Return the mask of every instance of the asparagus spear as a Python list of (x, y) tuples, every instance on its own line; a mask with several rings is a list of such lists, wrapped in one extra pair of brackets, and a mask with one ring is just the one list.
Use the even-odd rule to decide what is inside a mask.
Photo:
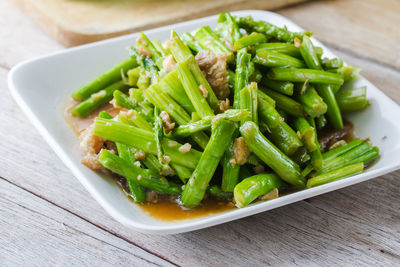
[(232, 159), (235, 159), (234, 150), (233, 148), (235, 139), (239, 136), (239, 131), (237, 130), (236, 129), (229, 143), (229, 145), (225, 152), (221, 161), (222, 169), (223, 167), (222, 176), (222, 182), (221, 187), (224, 192), (233, 192), (233, 190), (239, 180), (239, 177), (241, 166), (232, 161)]
[(234, 59), (233, 54), (231, 50), (226, 44), (222, 42), (216, 34), (209, 26), (204, 26), (194, 32), (193, 35), (203, 49), (209, 50), (215, 54), (216, 55), (220, 55), (222, 54), (227, 55), (227, 61), (231, 63)]
[(318, 149), (318, 144), (315, 143), (315, 132), (314, 130), (305, 118), (301, 117), (298, 117), (294, 122), (295, 127), (299, 132), (301, 136), (301, 139), (309, 152), (314, 151), (314, 150)]
[(258, 50), (254, 59), (254, 63), (260, 64), (267, 67), (285, 67), (300, 68), (304, 68), (305, 66), (304, 62), (294, 57), (289, 56), (285, 54), (273, 51), (263, 50)]
[(344, 81), (343, 76), (333, 73), (319, 70), (305, 69), (300, 69), (278, 68), (271, 68), (267, 75), (268, 78), (274, 80), (286, 81), (295, 82), (300, 82), (305, 83), (303, 82), (318, 83), (327, 84), (342, 85)]
[(92, 81), (76, 90), (72, 95), (73, 100), (82, 101), (86, 99), (93, 94), (96, 93), (112, 84), (113, 84), (121, 80), (121, 72), (126, 74), (128, 70), (132, 69), (138, 65), (136, 59), (137, 58), (132, 57), (115, 66), (103, 74), (97, 77)]
[(218, 26), (216, 27), (216, 31), (222, 39), (224, 39), (228, 41), (232, 44), (233, 44), (242, 37), (242, 35), (239, 28), (231, 14), (227, 13), (220, 13), (217, 22), (218, 20)]
[(349, 151), (358, 146), (364, 142), (362, 139), (358, 138), (355, 139), (344, 145), (330, 150), (326, 152), (322, 155), (325, 162), (326, 161), (327, 161), (337, 157)]
[(200, 120), (196, 121), (186, 124), (180, 126), (174, 131), (172, 136), (176, 138), (190, 136), (194, 133), (201, 131), (208, 130), (211, 128), (212, 121), (217, 120), (222, 118), (237, 122), (245, 119), (250, 116), (250, 112), (246, 110), (242, 109), (234, 110), (236, 109), (231, 109), (215, 116), (204, 117)]
[(269, 132), (268, 136), (272, 142), (273, 143), (284, 153), (289, 156), (290, 156), (296, 152), (299, 148), (303, 146), (302, 142), (300, 140), (297, 135), (291, 127), (285, 122), (282, 122), (273, 128), (270, 128), (270, 132)]
[(93, 94), (88, 98), (76, 106), (71, 110), (71, 114), (74, 116), (80, 117), (82, 118), (87, 116), (104, 104), (108, 102), (112, 99), (114, 91), (119, 90), (126, 91), (129, 87), (121, 81), (117, 82), (112, 84), (108, 86), (102, 90), (98, 92)]
[(284, 154), (277, 148), (267, 139), (261, 134), (258, 128), (255, 123), (251, 122), (247, 122), (240, 127), (240, 132), (251, 151), (255, 154), (266, 164), (276, 172), (282, 179), (291, 184), (297, 187), (305, 187), (305, 179), (301, 175), (300, 171), (300, 167)]
[(357, 88), (350, 90), (343, 90), (337, 93), (336, 95), (336, 99), (338, 103), (340, 110), (344, 112), (350, 111), (354, 111), (359, 110), (365, 108), (368, 104), (366, 93), (366, 86), (362, 86), (364, 87)]
[[(156, 155), (157, 151), (154, 134), (152, 132), (111, 120), (96, 118), (94, 126), (94, 134), (107, 140), (123, 143), (134, 147), (148, 153)], [(196, 167), (198, 161), (201, 155), (199, 151), (192, 149), (187, 153), (184, 154), (179, 151), (180, 144), (173, 147), (168, 146), (169, 139), (164, 138), (162, 144), (163, 151), (166, 156), (170, 157), (171, 161), (192, 169)]]
[(238, 51), (236, 61), (236, 71), (234, 91), (234, 101), (233, 108), (237, 109), (238, 108), (240, 107), (240, 92), (249, 82), (249, 74), (250, 70), (251, 54), (247, 53), (245, 49), (242, 49)]
[(198, 52), (201, 50), (202, 50), (202, 48), (195, 38), (189, 33), (185, 32), (187, 33), (183, 33), (181, 37), (182, 41), (193, 51), (197, 53)]
[(262, 43), (264, 44), (259, 44), (255, 46), (256, 52), (264, 50), (268, 51), (272, 51), (285, 54), (293, 57), (300, 58), (301, 58), (301, 55), (298, 47), (296, 47), (292, 44), (284, 43)]
[(185, 90), (185, 91), (196, 111), (201, 117), (210, 116), (214, 115), (213, 111), (207, 102), (205, 95), (204, 97), (199, 87), (203, 85), (197, 83), (195, 78), (188, 67), (188, 61), (178, 63), (176, 69), (178, 73), (179, 78)]
[(301, 104), (303, 104), (304, 111), (313, 118), (318, 117), (326, 113), (328, 108), (326, 103), (323, 100), (318, 94), (314, 88), (308, 86), (304, 93), (298, 95), (298, 99)]
[(257, 83), (253, 82), (252, 83), (243, 88), (240, 92), (240, 108), (243, 109), (247, 110), (250, 112), (250, 116), (240, 122), (242, 125), (245, 121), (250, 120), (258, 124), (258, 112), (257, 108), (258, 104), (258, 100), (257, 93), (258, 89), (257, 87)]
[(321, 60), (321, 64), (323, 68), (323, 69), (327, 70), (328, 69), (337, 69), (343, 67), (343, 60), (339, 58), (334, 58), (330, 59), (328, 58), (324, 58)]
[(265, 93), (273, 99), (274, 99), (278, 108), (281, 109), (287, 113), (296, 117), (300, 117), (304, 116), (303, 113), (303, 106), (299, 103), (291, 98), (285, 95), (276, 92), (271, 90), (263, 90), (264, 94)]
[(208, 185), (213, 175), (224, 152), (228, 146), (227, 140), (231, 140), (235, 128), (235, 124), (229, 120), (221, 119), (214, 122), (214, 123), (210, 140), (201, 157), (191, 177), (185, 186), (184, 190), (180, 198), (181, 203), (186, 207), (192, 208), (198, 205), (203, 198)]
[(358, 163), (354, 164), (329, 172), (316, 176), (312, 178), (307, 181), (307, 187), (313, 187), (319, 185), (320, 185), (334, 181), (350, 175), (356, 174), (362, 172), (363, 168), (364, 168), (364, 164), (361, 162), (362, 163)]
[(143, 169), (135, 165), (130, 163), (107, 150), (103, 149), (100, 153), (98, 159), (103, 166), (111, 171), (124, 177), (129, 181), (135, 182), (142, 186), (155, 191), (159, 193), (164, 193), (173, 195), (177, 195), (182, 191), (180, 186), (167, 181), (165, 178), (155, 174), (151, 172), (147, 169)]
[[(190, 120), (190, 117), (183, 108), (178, 105), (169, 95), (163, 92), (159, 86), (156, 83), (146, 90), (146, 95), (149, 100), (157, 107), (167, 112), (178, 124), (183, 125), (187, 124)], [(192, 135), (193, 140), (202, 148), (204, 149), (208, 142), (208, 137), (205, 133), (197, 132)]]
[(194, 112), (195, 110), (190, 100), (187, 96), (185, 91), (178, 77), (176, 70), (175, 70), (173, 71), (172, 71), (162, 78), (158, 84), (163, 92), (167, 93), (170, 96), (189, 113)]
[(258, 109), (259, 117), (261, 121), (265, 122), (268, 127), (269, 128), (273, 128), (277, 126), (284, 121), (284, 119), (269, 102), (266, 101), (259, 96), (258, 99)]
[(237, 50), (244, 48), (248, 48), (246, 47), (251, 46), (261, 43), (265, 43), (267, 40), (267, 39), (266, 35), (259, 33), (254, 32), (247, 36), (245, 36), (237, 40), (234, 44), (234, 48)]
[(307, 36), (303, 36), (303, 40), (302, 43), (299, 48), (301, 54), (308, 67), (311, 69), (321, 70), (322, 68), (319, 59), (312, 43), (309, 37)]
[(261, 84), (265, 86), (269, 89), (271, 89), (279, 93), (284, 94), (290, 96), (292, 96), (294, 91), (294, 84), (290, 82), (280, 81), (271, 80), (264, 76), (261, 81)]
[(239, 208), (243, 208), (259, 197), (264, 195), (276, 188), (277, 189), (281, 188), (284, 183), (282, 181), (276, 174), (270, 173), (264, 173), (249, 177), (245, 179), (235, 186), (234, 193), (234, 197), (236, 204)]
[(301, 39), (303, 35), (313, 35), (309, 32), (300, 33), (290, 32), (286, 27), (282, 28), (276, 26), (267, 22), (263, 21), (254, 21), (250, 15), (246, 17), (234, 17), (239, 27), (244, 28), (248, 32), (254, 32), (254, 31), (266, 34), (266, 35), (271, 36), (277, 39), (285, 42), (292, 43), (296, 37)]
[(310, 124), (314, 132), (314, 143), (317, 149), (310, 151), (311, 158), (311, 162), (315, 170), (321, 170), (324, 165), (322, 164), (324, 163), (321, 151), (320, 145), (318, 141), (318, 138), (316, 128), (315, 120), (311, 117), (309, 117), (308, 120), (309, 124)]

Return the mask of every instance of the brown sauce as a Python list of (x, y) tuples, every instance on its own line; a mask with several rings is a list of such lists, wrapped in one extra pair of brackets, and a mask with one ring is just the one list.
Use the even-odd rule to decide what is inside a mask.
[[(134, 202), (130, 192), (125, 178), (114, 174), (110, 174), (127, 197), (134, 204), (139, 206), (144, 212), (157, 219), (165, 221), (175, 221), (202, 217), (211, 215), (235, 209), (236, 208), (232, 202), (226, 202), (211, 198), (204, 199), (200, 205), (194, 209), (183, 209), (178, 203), (176, 199), (166, 196), (160, 195), (156, 203), (148, 202), (139, 204)], [(88, 117), (82, 119), (71, 115), (70, 112), (73, 107), (79, 103), (69, 98), (65, 106), (64, 115), (66, 121), (77, 135), (93, 123), (94, 118), (97, 117), (99, 112), (105, 110), (113, 116), (117, 115), (121, 109), (116, 108), (109, 104), (106, 105)], [(338, 131), (334, 131), (331, 129), (326, 129), (321, 135), (320, 141), (325, 149), (334, 142), (341, 140), (348, 142), (354, 139), (353, 126), (350, 122), (346, 122), (345, 126), (345, 130)], [(299, 191), (300, 190), (291, 188), (283, 190), (279, 194), (280, 197)], [(269, 200), (258, 199), (254, 202), (261, 202)]]
[(236, 208), (232, 202), (227, 202), (219, 201), (215, 199), (208, 198), (208, 199), (202, 201), (201, 205), (200, 205), (194, 209), (188, 210), (183, 209), (177, 202), (172, 200), (166, 199), (160, 200), (156, 203), (144, 203), (139, 205), (142, 209), (144, 211), (153, 217), (160, 220), (171, 221), (182, 220), (202, 217), (211, 215), (226, 211), (232, 210)]

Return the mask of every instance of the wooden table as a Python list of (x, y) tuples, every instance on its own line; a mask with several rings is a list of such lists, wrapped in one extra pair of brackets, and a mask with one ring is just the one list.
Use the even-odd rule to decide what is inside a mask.
[[(64, 48), (43, 33), (8, 0), (1, 0), (0, 6), (0, 87), (2, 100), (0, 118), (0, 265), (110, 265), (114, 264), (133, 265), (213, 265), (308, 265), (400, 265), (400, 170), (376, 179), (260, 214), (214, 227), (189, 233), (166, 236), (153, 236), (133, 232), (111, 218), (85, 190), (44, 141), (12, 99), (6, 83), (7, 75), (11, 67), (23, 60)], [(349, 63), (364, 69), (363, 75), (396, 101), (400, 103), (400, 2), (395, 0), (373, 1), (343, 1), (313, 2), (294, 6), (277, 11), (293, 20), (300, 25), (315, 32), (316, 37)]]

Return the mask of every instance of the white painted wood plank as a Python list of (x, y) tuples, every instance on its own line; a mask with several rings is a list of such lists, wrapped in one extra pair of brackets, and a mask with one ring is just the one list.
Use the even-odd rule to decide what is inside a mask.
[(68, 212), (51, 204), (40, 198), (5, 181), (0, 178), (0, 227), (1, 231), (0, 240), (0, 261), (2, 266), (115, 266), (119, 265), (128, 266), (173, 266), (172, 264), (108, 233)]

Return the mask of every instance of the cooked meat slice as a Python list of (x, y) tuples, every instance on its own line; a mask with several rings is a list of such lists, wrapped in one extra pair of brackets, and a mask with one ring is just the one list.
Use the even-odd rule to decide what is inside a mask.
[(173, 124), (169, 115), (166, 111), (162, 111), (160, 114), (161, 119), (166, 133), (172, 132), (171, 131), (174, 129), (175, 125), (175, 121)]
[(80, 143), (80, 148), (85, 155), (84, 156), (81, 161), (82, 164), (95, 171), (107, 171), (97, 160), (98, 154), (102, 148), (105, 140), (93, 134), (93, 124), (86, 129), (80, 133), (79, 139)]
[(242, 136), (238, 138), (236, 138), (234, 142), (233, 149), (236, 162), (238, 165), (242, 165), (246, 163), (249, 155), (250, 155), (250, 151), (245, 142)]
[(218, 99), (224, 99), (229, 96), (230, 92), (228, 85), (227, 78), (227, 66), (226, 59), (227, 55), (220, 55), (216, 56), (211, 52), (207, 50), (201, 50), (196, 56), (196, 60), (199, 66), (216, 95)]

